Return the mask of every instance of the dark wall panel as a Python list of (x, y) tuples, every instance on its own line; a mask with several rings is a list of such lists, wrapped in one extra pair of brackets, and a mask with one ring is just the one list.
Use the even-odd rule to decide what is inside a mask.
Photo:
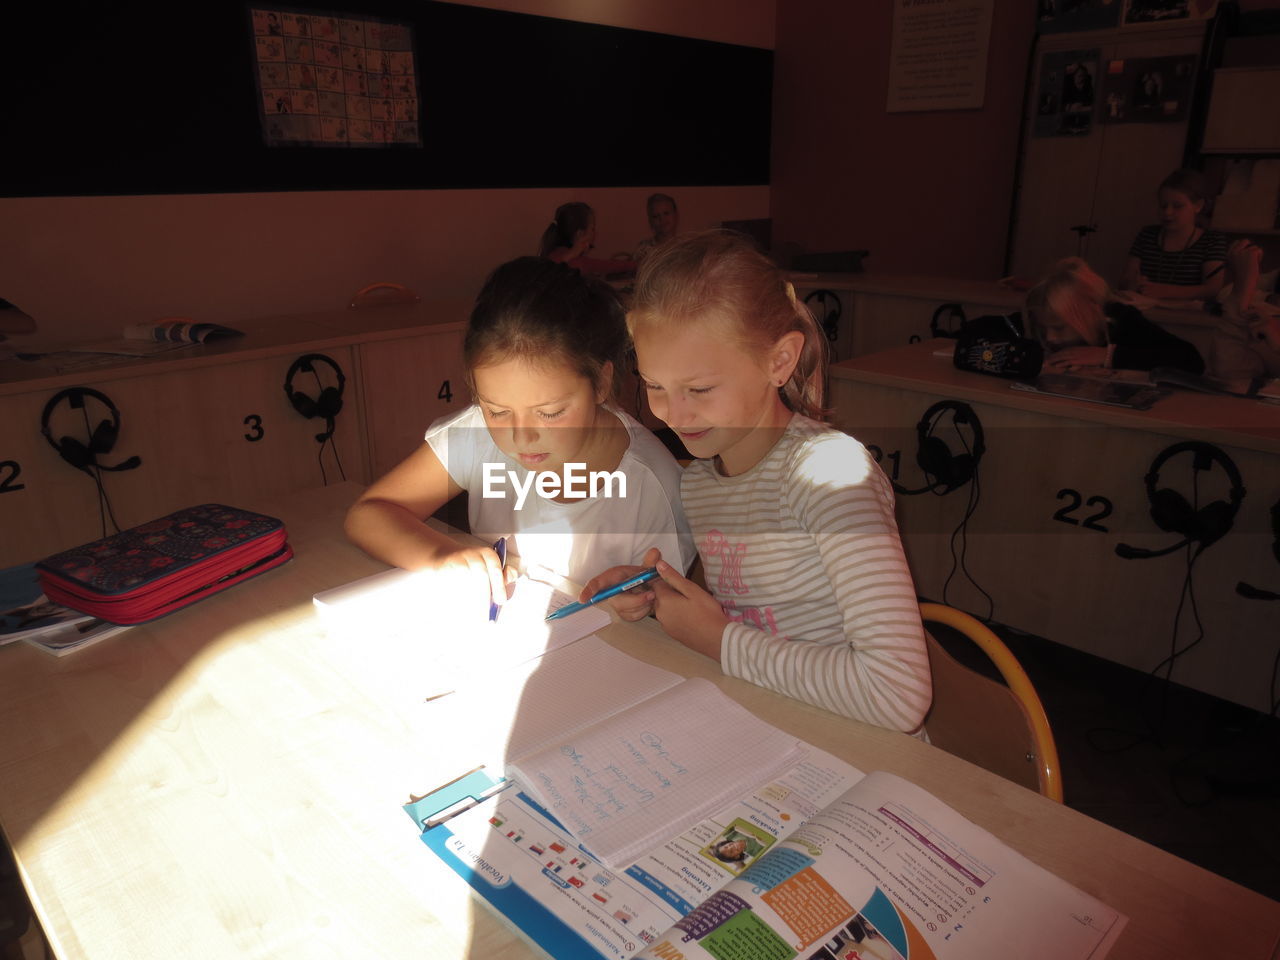
[(0, 69), (5, 101), (7, 156), (0, 184), (5, 196), (430, 188), (758, 184), (769, 182), (770, 108), (773, 54), (767, 50), (421, 0), (351, 0), (339, 8), (297, 6), (301, 10), (374, 16), (413, 24), (421, 98), (422, 148), (265, 147), (260, 130), (247, 5), (206, 0), (177, 4), (152, 2), (125, 4), (22, 4), (4, 17), (8, 44)]

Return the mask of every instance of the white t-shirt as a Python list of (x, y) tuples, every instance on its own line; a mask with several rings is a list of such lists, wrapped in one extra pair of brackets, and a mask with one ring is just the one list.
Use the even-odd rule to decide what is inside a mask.
[[(616, 470), (625, 480), (625, 496), (621, 495), (621, 482), (597, 485), (597, 496), (563, 502), (541, 498), (532, 487), (517, 510), (518, 497), (506, 471), (513, 471), (525, 484), (529, 470), (500, 451), (488, 430), (479, 406), (473, 404), (459, 413), (434, 422), (424, 437), (455, 483), (469, 492), (468, 514), (472, 534), (489, 541), (510, 536), (508, 547), (528, 570), (544, 569), (581, 584), (614, 565), (640, 564), (647, 549), (657, 546), (666, 560), (684, 571), (696, 555), (679, 498), (681, 469), (666, 447), (649, 431), (625, 412), (609, 408), (627, 429), (629, 444)], [(501, 497), (483, 497), (486, 463), (499, 465), (491, 474), (505, 479), (490, 485)]]

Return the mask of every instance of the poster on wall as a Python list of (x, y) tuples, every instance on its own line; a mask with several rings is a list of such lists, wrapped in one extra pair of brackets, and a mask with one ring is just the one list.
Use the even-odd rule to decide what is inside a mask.
[(1048, 52), (1042, 57), (1037, 93), (1034, 132), (1035, 137), (1064, 136), (1082, 136), (1090, 133), (1095, 102), (1100, 54), (1098, 49), (1083, 51), (1066, 51)]
[(406, 24), (364, 16), (356, 18), (327, 12), (250, 8), (259, 116), (266, 146), (379, 147), (422, 146), (412, 27)]
[(1194, 55), (1151, 58), (1129, 58), (1108, 61), (1102, 94), (1103, 106), (1101, 117), (1103, 123), (1161, 122), (1180, 121), (1186, 117), (1196, 62)]
[(993, 0), (895, 0), (886, 111), (897, 112), (981, 108), (984, 101)]
[(1119, 24), (1123, 0), (1035, 0), (1037, 12), (1037, 30), (1043, 34), (1087, 30), (1116, 28)]
[(1215, 13), (1219, 0), (1127, 0), (1124, 21), (1125, 25), (1191, 18), (1204, 19), (1211, 17)]

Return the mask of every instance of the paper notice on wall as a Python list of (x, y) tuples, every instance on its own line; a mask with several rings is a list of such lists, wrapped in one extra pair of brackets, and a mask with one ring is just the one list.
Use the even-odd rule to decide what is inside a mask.
[(887, 112), (921, 111), (978, 108), (983, 107), (993, 0), (895, 0), (887, 105)]

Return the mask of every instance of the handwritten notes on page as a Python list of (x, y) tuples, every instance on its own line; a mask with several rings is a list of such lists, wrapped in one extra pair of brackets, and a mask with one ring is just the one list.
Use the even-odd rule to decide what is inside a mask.
[(507, 765), (507, 772), (593, 855), (615, 869), (628, 863), (728, 805), (746, 792), (797, 764), (805, 751), (797, 739), (755, 717), (704, 679), (693, 678)]

